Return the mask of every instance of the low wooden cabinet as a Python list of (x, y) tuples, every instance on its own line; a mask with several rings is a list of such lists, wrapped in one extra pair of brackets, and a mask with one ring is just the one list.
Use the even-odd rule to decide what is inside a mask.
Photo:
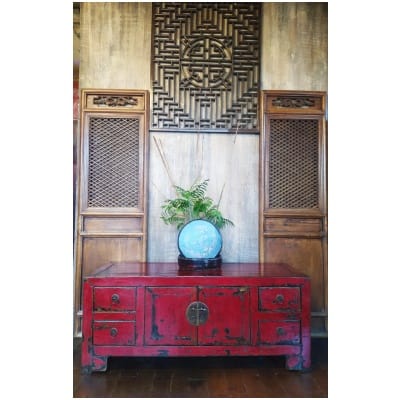
[(82, 365), (84, 373), (106, 370), (108, 357), (113, 356), (256, 356), (281, 355), (286, 356), (286, 368), (293, 370), (307, 370), (310, 366), (310, 279), (305, 275), (294, 271), (287, 264), (265, 263), (229, 263), (215, 269), (183, 270), (175, 263), (144, 263), (112, 263), (85, 277), (83, 297), (83, 322)]

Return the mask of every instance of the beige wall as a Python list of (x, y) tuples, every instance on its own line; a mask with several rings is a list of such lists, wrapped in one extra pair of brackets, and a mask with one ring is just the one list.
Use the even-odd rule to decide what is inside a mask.
[[(258, 261), (258, 135), (238, 135), (235, 142), (235, 136), (228, 134), (163, 134), (157, 133), (151, 136), (161, 143), (170, 170), (170, 174), (175, 183), (181, 186), (188, 187), (194, 182), (197, 177), (210, 178), (208, 194), (217, 202), (223, 189), (220, 207), (223, 214), (235, 223), (235, 227), (228, 227), (221, 231), (224, 241), (222, 256), (225, 261)], [(160, 206), (165, 199), (174, 195), (169, 179), (153, 139), (150, 144), (149, 217), (149, 238), (148, 247), (150, 260), (162, 260), (175, 261), (177, 256), (176, 238), (177, 234), (176, 228), (164, 225), (160, 219)]]
[(80, 88), (106, 88), (121, 89), (125, 88), (138, 89), (150, 89), (151, 35), (151, 3), (131, 2), (124, 3), (81, 3), (80, 52)]
[[(177, 256), (176, 241), (177, 232), (175, 228), (165, 225), (160, 219), (160, 207), (165, 198), (173, 195), (171, 183), (155, 143), (156, 139), (161, 146), (171, 171), (171, 176), (175, 183), (182, 186), (189, 186), (197, 177), (210, 178), (209, 195), (217, 200), (223, 187), (221, 209), (226, 216), (234, 221), (236, 226), (222, 231), (224, 241), (223, 254), (224, 261), (258, 261), (258, 135), (241, 135), (237, 136), (225, 134), (167, 134), (155, 133), (150, 136), (148, 257), (150, 261), (175, 261)], [(114, 88), (151, 89), (151, 3), (81, 3), (80, 52), (80, 88)], [(262, 24), (262, 36), (261, 89), (327, 90), (327, 3), (263, 3)]]
[(328, 8), (327, 3), (263, 3), (262, 33), (261, 82), (261, 89), (308, 90), (314, 90), (327, 91), (328, 73)]

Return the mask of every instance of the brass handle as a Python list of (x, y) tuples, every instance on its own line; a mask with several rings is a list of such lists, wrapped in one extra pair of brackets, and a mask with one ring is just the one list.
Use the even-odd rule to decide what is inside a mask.
[(111, 300), (113, 304), (119, 304), (120, 300), (120, 298), (118, 294), (114, 294), (111, 296)]
[(281, 304), (282, 304), (284, 300), (284, 296), (282, 294), (278, 294), (275, 299), (274, 303)]
[(110, 330), (110, 334), (112, 337), (116, 337), (118, 333), (118, 329), (116, 328), (111, 328)]
[(285, 334), (285, 330), (281, 327), (277, 327), (279, 328), (276, 328), (276, 332), (278, 336), (283, 336)]

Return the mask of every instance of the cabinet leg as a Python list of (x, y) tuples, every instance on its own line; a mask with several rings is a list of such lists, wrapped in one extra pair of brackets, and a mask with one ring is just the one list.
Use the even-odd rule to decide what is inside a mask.
[(82, 366), (81, 370), (83, 374), (90, 374), (95, 371), (106, 371), (107, 369), (108, 357), (98, 356), (92, 356), (92, 360), (90, 364), (82, 364)]
[(99, 356), (93, 355), (92, 351), (92, 347), (87, 340), (83, 340), (82, 344), (81, 355), (81, 370), (83, 374), (89, 374), (94, 371), (105, 371), (107, 368), (108, 356)]
[(81, 373), (86, 375), (91, 374), (92, 370), (91, 366), (82, 366), (81, 369)]
[(87, 340), (83, 339), (82, 343), (81, 356), (81, 372), (84, 374), (90, 374), (92, 371), (92, 356), (89, 344)]
[(298, 355), (290, 355), (286, 356), (286, 368), (289, 370), (299, 371), (306, 372), (310, 370), (310, 358), (304, 358), (302, 354)]
[(288, 355), (290, 356), (286, 356), (286, 368), (289, 370), (301, 370), (302, 368), (302, 357), (298, 355)]
[(92, 371), (106, 371), (107, 369), (108, 357), (106, 356), (93, 356)]

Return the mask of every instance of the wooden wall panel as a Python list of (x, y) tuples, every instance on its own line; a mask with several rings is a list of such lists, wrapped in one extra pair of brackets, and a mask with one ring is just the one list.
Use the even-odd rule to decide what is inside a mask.
[[(80, 87), (151, 89), (151, 47), (152, 3), (128, 2), (126, 3), (81, 3), (79, 32), (80, 32), (79, 48), (80, 64), (79, 71)], [(294, 2), (282, 3), (266, 3), (262, 3), (261, 42), (261, 89), (328, 90), (328, 3), (298, 3)]]
[[(258, 216), (258, 135), (240, 135), (220, 134), (216, 135), (206, 134), (170, 134), (152, 133), (150, 140), (149, 204), (149, 226), (148, 261), (176, 261), (178, 256), (177, 247), (177, 231), (175, 227), (165, 225), (160, 218), (161, 212), (161, 206), (164, 200), (175, 196), (172, 183), (188, 188), (197, 179), (210, 178), (207, 194), (217, 202), (223, 189), (220, 204), (220, 208), (224, 215), (235, 223), (235, 226), (222, 229), (223, 245), (222, 256), (224, 261), (258, 261), (258, 232), (257, 228)], [(159, 148), (162, 152), (169, 169), (168, 173), (160, 155)]]
[(296, 269), (311, 276), (312, 304), (312, 336), (325, 336), (327, 327), (327, 223), (326, 140), (325, 119), (326, 93), (319, 91), (271, 91), (261, 92), (261, 123), (262, 129), (260, 135), (260, 262), (286, 262)]
[(144, 228), (143, 223), (144, 223), (143, 218), (139, 216), (135, 217), (109, 217), (111, 216), (103, 217), (95, 217), (97, 216), (89, 217), (84, 216), (83, 221), (83, 232), (86, 232), (90, 234), (106, 232), (110, 232), (112, 233), (119, 232), (132, 233), (130, 232), (139, 233), (143, 232)]
[[(253, 261), (259, 258), (258, 221), (258, 197), (259, 139), (258, 134), (238, 135), (233, 147), (233, 136), (223, 134), (191, 135), (171, 132), (167, 134), (150, 134), (148, 221), (148, 252), (147, 257), (148, 261), (173, 260), (176, 256), (176, 229), (162, 223), (159, 217), (162, 200), (173, 194), (170, 183), (154, 142), (154, 136), (162, 139), (166, 158), (169, 162), (175, 182), (183, 186), (188, 185), (199, 175), (210, 178), (209, 194), (216, 199), (224, 186), (221, 208), (237, 225), (233, 228), (229, 228), (223, 233), (225, 259), (235, 261)], [(79, 88), (127, 89), (149, 89), (151, 98), (151, 55), (152, 3), (131, 2), (123, 3), (84, 3), (80, 6)], [(328, 75), (327, 66), (327, 40), (328, 20), (327, 3), (290, 3), (262, 3), (261, 42), (261, 62), (260, 71), (261, 89), (327, 90)], [(204, 153), (199, 153), (199, 142), (203, 142)]]
[[(147, 222), (148, 188), (147, 184), (148, 162), (148, 139), (149, 95), (148, 91), (97, 89), (82, 89), (81, 94), (81, 126), (79, 146), (79, 173), (75, 263), (75, 313), (79, 314), (81, 307), (82, 281), (85, 276), (110, 261), (145, 261), (147, 257)], [(75, 319), (75, 330), (80, 331), (80, 321)]]
[(261, 89), (313, 90), (326, 91), (328, 84), (328, 3), (266, 2), (263, 6), (261, 69)]
[(150, 89), (151, 31), (151, 3), (133, 2), (115, 2), (93, 3), (85, 2), (81, 4), (80, 77), (80, 88), (89, 88), (132, 89)]
[[(201, 139), (208, 150), (200, 158), (196, 152), (197, 136), (171, 132), (157, 137), (163, 137), (165, 155), (174, 170), (174, 179), (177, 184), (188, 185), (199, 175), (210, 178), (210, 195), (218, 198), (221, 188), (225, 184), (222, 205), (229, 203), (228, 215), (236, 222), (236, 227), (231, 229), (230, 238), (225, 240), (225, 251), (227, 259), (235, 261), (252, 261), (258, 259), (258, 224), (257, 220), (258, 206), (254, 199), (258, 192), (258, 135), (238, 136), (236, 148), (232, 154), (231, 135), (210, 134)], [(80, 87), (151, 89), (151, 3), (81, 3), (80, 50)], [(327, 5), (320, 3), (262, 3), (262, 37), (261, 88), (320, 89), (327, 90)], [(159, 221), (160, 207), (164, 198), (172, 194), (171, 185), (151, 136), (150, 138), (149, 225), (148, 260), (172, 260), (175, 256), (175, 230)], [(201, 162), (203, 171), (195, 170)]]
[[(325, 311), (324, 269), (320, 267), (324, 263), (322, 247), (320, 239), (297, 238), (271, 238), (269, 237), (264, 240), (264, 253), (268, 262), (284, 262), (301, 272), (307, 274), (312, 277), (311, 283), (312, 293), (311, 299), (312, 303), (312, 310), (316, 312), (321, 312)], [(307, 260), (306, 264), (304, 260)]]
[(112, 261), (118, 262), (123, 261), (137, 261), (141, 259), (144, 260), (143, 237), (83, 237), (82, 262), (85, 268), (85, 274), (89, 274), (96, 270), (99, 266), (103, 266)]

